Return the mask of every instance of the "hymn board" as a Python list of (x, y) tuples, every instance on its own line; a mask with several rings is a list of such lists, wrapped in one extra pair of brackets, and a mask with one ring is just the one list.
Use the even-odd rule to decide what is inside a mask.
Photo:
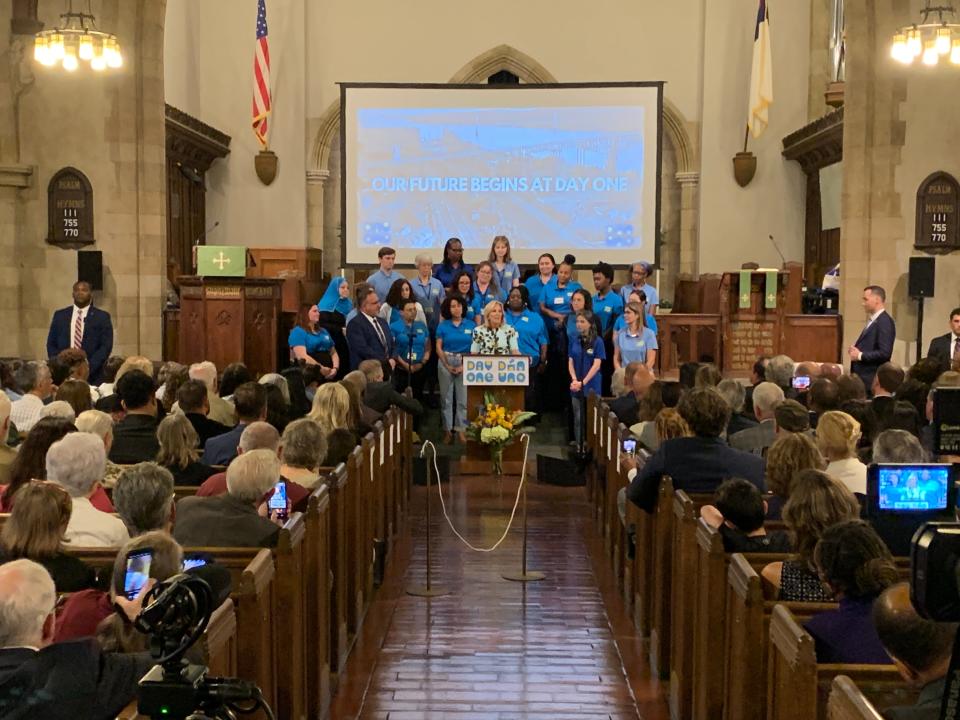
[(92, 186), (88, 178), (80, 171), (72, 167), (65, 167), (54, 174), (48, 185), (48, 229), (47, 242), (61, 247), (75, 247), (94, 243), (93, 202)]
[(915, 248), (930, 252), (949, 252), (960, 248), (960, 225), (957, 213), (960, 200), (960, 186), (955, 178), (945, 172), (940, 171), (932, 174), (922, 182), (918, 190), (916, 204), (916, 225)]

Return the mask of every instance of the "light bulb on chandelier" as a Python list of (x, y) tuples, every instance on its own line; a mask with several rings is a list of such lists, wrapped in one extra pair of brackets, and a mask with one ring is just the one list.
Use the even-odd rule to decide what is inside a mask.
[(97, 72), (123, 67), (123, 59), (119, 43), (115, 35), (99, 30), (91, 8), (91, 0), (86, 0), (86, 12), (73, 10), (74, 0), (67, 0), (67, 9), (60, 17), (61, 21), (60, 26), (38, 32), (35, 36), (34, 49), (34, 58), (37, 63), (49, 67), (60, 64), (63, 69), (72, 73), (79, 68), (81, 60), (89, 63), (91, 69)]
[(952, 4), (948, 3), (933, 5), (931, 0), (924, 0), (924, 6), (921, 10), (921, 21), (899, 28), (893, 35), (890, 48), (890, 55), (893, 60), (904, 65), (912, 65), (915, 59), (919, 58), (925, 67), (936, 67), (939, 63), (939, 58), (949, 56), (951, 65), (960, 65), (960, 50), (958, 44), (960, 37), (960, 24), (955, 22), (956, 13)]

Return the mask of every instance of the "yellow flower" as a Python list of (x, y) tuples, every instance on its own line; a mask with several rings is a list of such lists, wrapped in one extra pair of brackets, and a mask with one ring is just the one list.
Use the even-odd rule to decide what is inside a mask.
[(509, 430), (513, 428), (513, 423), (509, 421), (503, 421), (502, 423), (501, 421), (501, 426)]

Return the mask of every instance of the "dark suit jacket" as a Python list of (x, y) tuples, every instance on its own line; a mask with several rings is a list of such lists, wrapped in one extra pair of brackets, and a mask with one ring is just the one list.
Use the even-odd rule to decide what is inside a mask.
[(133, 464), (145, 461), (154, 461), (160, 448), (156, 435), (158, 422), (155, 417), (139, 414), (131, 414), (125, 416), (114, 428), (114, 440), (110, 451), (109, 458), (112, 462), (119, 464)]
[(414, 416), (422, 415), (423, 408), (417, 400), (407, 397), (396, 390), (391, 382), (385, 381), (377, 383), (371, 383), (366, 386), (364, 397), (364, 404), (370, 408), (382, 414), (386, 412), (391, 406), (395, 405)]
[(714, 437), (688, 437), (671, 439), (663, 443), (636, 474), (628, 488), (627, 495), (628, 499), (648, 512), (654, 512), (657, 500), (660, 482), (664, 475), (671, 477), (675, 488), (698, 493), (713, 492), (726, 479), (735, 477), (746, 479), (754, 484), (763, 492), (765, 488), (765, 462), (762, 457), (730, 448), (722, 439)]
[(728, 442), (731, 447), (743, 451), (758, 454), (772, 445), (776, 438), (775, 421), (769, 419), (737, 432), (728, 435)]
[(76, 720), (80, 718), (92, 720), (111, 720), (137, 696), (138, 681), (155, 664), (148, 654), (103, 654), (94, 639), (88, 639), (54, 644), (38, 651), (22, 648), (0, 650), (0, 718), (7, 720)]
[(952, 363), (953, 349), (953, 332), (932, 339), (926, 356), (935, 358), (939, 361), (941, 372), (949, 369)]
[(384, 361), (394, 356), (394, 344), (391, 331), (386, 321), (378, 317), (374, 319), (383, 331), (386, 347), (382, 344), (368, 318), (363, 313), (359, 313), (347, 324), (346, 337), (350, 352), (350, 363), (351, 369), (356, 369), (363, 360), (372, 359)]
[(863, 330), (854, 345), (862, 352), (862, 359), (851, 362), (851, 372), (859, 376), (869, 392), (873, 382), (876, 372), (880, 365), (890, 360), (894, 344), (896, 330), (894, 319), (884, 310), (870, 325)]
[(210, 438), (204, 445), (204, 451), (200, 461), (206, 465), (228, 465), (236, 457), (239, 441), (246, 424), (239, 424), (223, 434)]
[(190, 421), (198, 435), (199, 443), (198, 448), (204, 448), (207, 441), (211, 438), (229, 432), (231, 428), (216, 421), (200, 413), (185, 413), (186, 418)]
[(610, 411), (614, 413), (620, 422), (629, 427), (638, 422), (638, 402), (636, 397), (633, 392), (629, 392), (610, 402), (609, 407)]
[(729, 437), (743, 430), (755, 427), (759, 424), (754, 418), (743, 413), (733, 413), (727, 427), (727, 435)]
[(174, 537), (182, 546), (201, 547), (205, 546), (226, 547), (272, 547), (276, 544), (279, 527), (268, 519), (260, 516), (252, 503), (243, 502), (228, 494), (211, 497), (185, 497), (177, 503)]
[[(84, 323), (84, 329), (81, 346), (87, 356), (90, 368), (89, 379), (92, 386), (101, 382), (102, 367), (112, 351), (113, 341), (113, 330), (110, 314), (91, 305)], [(73, 309), (72, 305), (56, 311), (53, 316), (47, 337), (47, 354), (52, 359), (60, 352), (71, 347), (72, 334), (71, 321)]]

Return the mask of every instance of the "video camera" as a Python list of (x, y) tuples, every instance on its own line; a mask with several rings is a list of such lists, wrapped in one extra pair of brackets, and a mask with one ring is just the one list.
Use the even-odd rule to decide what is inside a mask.
[(183, 659), (186, 652), (202, 636), (214, 609), (214, 594), (209, 584), (197, 575), (182, 573), (157, 584), (144, 596), (143, 607), (133, 624), (137, 630), (150, 636), (150, 652), (158, 663), (140, 680), (138, 712), (153, 719), (192, 720), (235, 720), (235, 713), (248, 714), (262, 708), (271, 720), (275, 717), (255, 684), (235, 678), (207, 677), (207, 667), (190, 663)]

